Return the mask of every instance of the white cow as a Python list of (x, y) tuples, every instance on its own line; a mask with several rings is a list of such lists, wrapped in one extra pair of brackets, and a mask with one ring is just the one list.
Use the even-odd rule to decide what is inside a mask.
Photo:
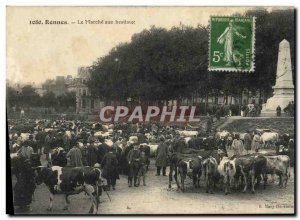
[[(29, 137), (30, 133), (21, 133), (21, 138), (22, 136), (23, 141), (29, 140)], [(19, 136), (15, 133), (14, 135), (11, 135), (9, 136), (11, 140), (13, 136), (14, 138), (15, 136), (15, 138)]]
[(128, 141), (131, 143), (137, 143), (138, 141), (138, 137), (136, 136), (130, 136)]
[(219, 174), (223, 177), (223, 182), (225, 186), (225, 193), (226, 195), (231, 192), (231, 188), (233, 185), (234, 181), (234, 177), (236, 173), (235, 160), (231, 160), (227, 157), (223, 157), (218, 166), (218, 170)]
[(155, 156), (157, 149), (159, 145), (157, 144), (149, 143), (148, 145), (150, 148), (150, 156)]
[(179, 135), (185, 137), (194, 137), (198, 135), (200, 133), (198, 131), (194, 131), (182, 130), (178, 130)]
[(51, 131), (55, 131), (54, 130), (53, 128), (45, 128), (44, 131), (45, 132), (47, 133)]
[(191, 137), (185, 137), (184, 139), (187, 146), (188, 144), (188, 142), (193, 138)]
[(11, 153), (10, 156), (11, 159), (18, 157), (18, 153)]
[(109, 127), (108, 125), (104, 125), (103, 123), (102, 127), (103, 131), (108, 131)]
[(149, 133), (145, 133), (146, 138), (149, 140), (151, 136), (151, 134)]
[(113, 142), (111, 139), (105, 139), (105, 144), (106, 144), (110, 147), (112, 147), (114, 143)]
[(82, 142), (78, 142), (79, 146), (79, 148), (83, 148), (84, 144)]
[(150, 150), (150, 157), (154, 157), (156, 153), (158, 146), (158, 144), (148, 143), (143, 143), (139, 145), (142, 146), (149, 146)]
[(21, 137), (22, 137), (24, 141), (27, 140), (29, 140), (30, 133), (21, 133)]
[(94, 133), (94, 136), (98, 137), (102, 136), (103, 132), (102, 131), (98, 131)]
[(262, 142), (265, 147), (271, 145), (271, 146), (273, 145), (274, 146), (277, 141), (278, 143), (279, 135), (277, 132), (264, 132), (260, 137), (260, 142)]
[(108, 132), (98, 131), (93, 134), (97, 137), (102, 137), (107, 138), (111, 136), (112, 135)]
[(67, 130), (66, 132), (65, 130), (65, 134), (67, 138), (71, 140), (72, 139), (72, 135), (71, 131)]
[(228, 131), (224, 130), (225, 131), (217, 132), (216, 131), (215, 138), (216, 140), (223, 139), (225, 139), (230, 136), (230, 133)]

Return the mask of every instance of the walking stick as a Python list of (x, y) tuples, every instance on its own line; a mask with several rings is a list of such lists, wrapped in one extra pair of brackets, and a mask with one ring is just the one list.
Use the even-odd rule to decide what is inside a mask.
[(108, 199), (109, 197), (109, 199), (111, 203), (111, 199), (108, 193), (104, 188), (102, 185), (102, 189), (106, 192)]

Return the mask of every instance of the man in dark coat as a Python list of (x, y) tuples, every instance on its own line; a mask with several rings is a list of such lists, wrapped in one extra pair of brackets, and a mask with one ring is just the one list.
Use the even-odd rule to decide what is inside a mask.
[(51, 142), (51, 138), (49, 134), (46, 134), (45, 138), (44, 145), (42, 152), (43, 155), (43, 153), (47, 155), (48, 158), (48, 153), (50, 152), (51, 148), (50, 146)]
[(44, 147), (45, 141), (46, 133), (42, 131), (38, 131), (38, 132), (35, 137), (38, 149), (40, 152), (41, 153), (43, 152), (41, 152), (43, 145)]
[(127, 145), (125, 145), (125, 147), (122, 152), (119, 160), (119, 171), (121, 174), (128, 175), (129, 173), (129, 166), (128, 162), (127, 157), (130, 151), (131, 150), (133, 149), (133, 145), (131, 144)]
[(31, 211), (30, 206), (35, 188), (34, 177), (34, 170), (32, 169), (30, 160), (26, 158), (21, 155), (18, 156), (13, 162), (13, 174), (14, 172), (17, 178), (17, 181), (14, 187), (14, 205), (19, 207), (19, 211)]
[(82, 161), (82, 156), (81, 151), (79, 147), (79, 142), (76, 142), (76, 146), (75, 144), (72, 149), (71, 148), (69, 152), (68, 152), (66, 156), (69, 160), (69, 166), (74, 167), (81, 167), (83, 166)]
[(86, 154), (86, 158), (87, 166), (93, 167), (97, 162), (97, 150), (95, 146), (93, 140), (87, 147)]
[(35, 153), (39, 153), (39, 148), (38, 150), (37, 142), (33, 139), (33, 135), (31, 133), (29, 136), (28, 145), (33, 148), (33, 152)]
[(137, 182), (139, 165), (140, 151), (138, 148), (138, 143), (134, 143), (133, 149), (129, 151), (127, 158), (128, 163), (129, 167), (128, 182), (128, 186), (131, 187), (132, 187), (132, 181), (134, 178), (134, 186), (137, 187), (138, 187), (138, 183)]
[(109, 147), (104, 141), (105, 140), (102, 140), (100, 145), (97, 148), (97, 161), (100, 165), (101, 164), (103, 159), (106, 153), (107, 155)]
[(105, 155), (102, 161), (101, 165), (103, 169), (102, 173), (102, 177), (108, 180), (107, 181), (107, 183), (110, 191), (110, 189), (111, 185), (112, 187), (112, 189), (115, 190), (116, 180), (117, 179), (119, 179), (118, 168), (118, 162), (113, 148), (110, 148), (108, 153), (106, 154)]
[(277, 109), (276, 107), (276, 112), (278, 117), (281, 116), (281, 107), (278, 105)]
[(176, 137), (172, 144), (172, 151), (174, 152), (183, 153), (184, 149), (186, 149), (186, 145), (184, 139), (180, 137)]
[(160, 137), (160, 143), (157, 149), (156, 154), (156, 160), (155, 164), (157, 168), (157, 171), (156, 176), (158, 176), (160, 175), (161, 167), (163, 170), (162, 169), (163, 176), (166, 176), (166, 170), (168, 154), (168, 147), (164, 142), (164, 138), (162, 137)]
[(82, 156), (82, 160), (83, 166), (88, 166), (87, 161), (87, 144), (88, 143), (84, 142), (82, 147), (80, 147), (81, 152)]
[(141, 176), (143, 179), (143, 186), (146, 186), (146, 179), (147, 165), (149, 160), (145, 153), (145, 152), (142, 151), (140, 157), (139, 163), (138, 178), (138, 185), (140, 185)]

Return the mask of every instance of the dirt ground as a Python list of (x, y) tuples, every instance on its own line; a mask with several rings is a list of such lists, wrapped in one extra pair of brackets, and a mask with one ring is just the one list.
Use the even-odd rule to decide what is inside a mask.
[[(250, 189), (247, 193), (243, 193), (239, 190), (233, 190), (232, 194), (226, 195), (218, 188), (213, 195), (205, 193), (203, 176), (201, 179), (201, 185), (200, 189), (194, 189), (192, 185), (192, 180), (187, 177), (186, 184), (186, 192), (176, 191), (177, 187), (174, 181), (172, 185), (172, 189), (168, 189), (168, 176), (155, 176), (155, 170), (154, 161), (152, 160), (147, 176), (146, 182), (147, 186), (133, 187), (129, 188), (127, 184), (127, 176), (120, 176), (120, 180), (118, 180), (116, 190), (108, 192), (111, 198), (111, 202), (104, 191), (101, 197), (101, 203), (99, 206), (98, 214), (181, 214), (232, 214), (241, 213), (245, 214), (258, 213), (269, 213), (273, 214), (280, 213), (294, 213), (294, 169), (291, 167), (291, 176), (288, 182), (287, 188), (279, 188), (276, 183), (268, 183), (267, 187), (264, 191), (262, 185), (257, 189), (255, 194), (251, 194)], [(47, 215), (56, 214), (87, 214), (90, 207), (90, 199), (83, 193), (77, 195), (69, 196), (71, 203), (67, 211), (62, 210), (64, 205), (64, 199), (62, 195), (54, 197), (53, 212), (46, 211), (49, 200), (49, 193), (45, 185), (37, 186), (35, 193), (35, 198), (31, 206), (33, 212), (23, 213), (19, 214), (43, 214)]]

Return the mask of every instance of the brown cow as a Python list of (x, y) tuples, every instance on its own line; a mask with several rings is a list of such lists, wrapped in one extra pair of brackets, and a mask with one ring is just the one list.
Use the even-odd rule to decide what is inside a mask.
[[(200, 156), (195, 155), (191, 154), (187, 154), (173, 153), (170, 157), (170, 162), (169, 183), (169, 188), (171, 188), (172, 178), (173, 172), (174, 174), (174, 178), (176, 182), (177, 186), (177, 188), (182, 190), (184, 192), (185, 188), (184, 187), (184, 182), (186, 178), (187, 174), (188, 175), (193, 179), (193, 183), (195, 187), (196, 188), (200, 187), (200, 177), (202, 173), (202, 157)], [(177, 178), (177, 174), (180, 174), (181, 180), (181, 187), (180, 185)]]
[(213, 157), (211, 156), (209, 157), (203, 161), (203, 170), (206, 181), (206, 193), (213, 193), (213, 191), (212, 189), (215, 185), (217, 181), (219, 175), (218, 172), (217, 167), (218, 169), (218, 164), (216, 159)]
[(255, 181), (257, 178), (259, 184), (261, 174), (263, 176), (264, 182), (264, 187), (265, 189), (267, 179), (266, 176), (266, 172), (267, 160), (264, 156), (260, 155), (242, 155), (244, 156), (239, 156), (232, 158), (235, 162), (236, 170), (236, 174), (237, 172), (236, 179), (237, 177), (242, 176), (244, 180), (245, 184), (243, 191), (245, 193), (248, 187), (248, 178), (251, 177), (251, 189), (252, 193), (255, 193), (255, 188), (254, 190), (255, 185)]

